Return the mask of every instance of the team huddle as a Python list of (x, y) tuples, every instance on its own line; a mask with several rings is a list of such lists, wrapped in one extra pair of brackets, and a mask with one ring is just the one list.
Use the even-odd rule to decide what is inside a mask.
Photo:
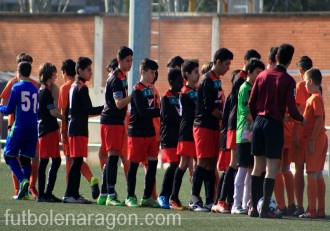
[[(61, 69), (65, 82), (58, 90), (55, 82), (57, 75), (57, 67), (51, 63), (43, 63), (39, 69), (40, 84), (30, 78), (33, 58), (23, 52), (17, 56), (17, 76), (10, 80), (1, 94), (0, 116), (8, 115), (8, 135), (4, 151), (5, 163), (10, 167), (15, 191), (13, 199), (18, 200), (29, 199), (29, 192), (39, 202), (56, 202), (90, 204), (79, 192), (81, 175), (85, 177), (91, 187), (93, 199), (97, 199), (97, 204), (111, 206), (145, 207), (206, 212), (247, 214), (251, 217), (270, 218), (281, 218), (285, 216), (296, 216), (302, 218), (325, 218), (325, 184), (322, 173), (325, 162), (328, 144), (325, 126), (325, 113), (321, 87), (322, 77), (320, 70), (313, 68), (312, 60), (307, 56), (301, 57), (297, 63), (302, 80), (298, 84), (286, 71), (292, 61), (295, 47), (287, 43), (270, 49), (267, 66), (261, 60), (261, 56), (256, 50), (250, 49), (244, 54), (244, 68), (232, 72), (232, 90), (226, 98), (222, 86), (222, 78), (230, 68), (234, 54), (224, 47), (216, 51), (212, 61), (201, 68), (201, 78), (199, 62), (191, 60), (184, 61), (179, 55), (169, 60), (167, 78), (170, 87), (161, 98), (155, 86), (158, 76), (158, 63), (146, 57), (140, 64), (140, 81), (134, 85), (132, 92), (128, 92), (127, 74), (131, 68), (133, 60), (133, 51), (127, 47), (120, 47), (116, 56), (107, 67), (109, 74), (105, 85), (104, 106), (93, 107), (86, 83), (92, 76), (92, 60), (87, 57), (79, 57), (76, 63), (71, 58), (63, 61)], [(101, 147), (99, 151), (100, 166), (102, 170), (102, 182), (100, 191), (98, 179), (94, 176), (84, 158), (88, 157), (88, 120), (89, 116), (100, 116)], [(61, 163), (60, 140), (66, 160), (66, 180), (67, 186), (64, 197), (60, 199), (53, 194), (57, 173)], [(127, 193), (122, 201), (115, 190), (119, 157), (123, 165), (127, 184)], [(179, 197), (183, 176), (189, 168), (191, 184), (191, 196), (188, 206), (184, 206)], [(139, 203), (135, 193), (137, 172), (139, 165), (144, 166), (145, 178), (143, 195)], [(160, 146), (162, 163), (167, 163), (159, 195), (155, 189), (159, 148)], [(304, 186), (304, 170), (307, 174), (307, 190), (308, 206), (305, 211), (303, 203)], [(51, 158), (51, 163), (46, 186), (46, 168)], [(200, 195), (203, 183), (205, 188), (205, 203)], [(290, 169), (291, 161), (295, 164), (296, 171), (294, 176)], [(285, 189), (287, 193), (287, 205), (285, 201)], [(273, 192), (277, 202), (272, 199)]]

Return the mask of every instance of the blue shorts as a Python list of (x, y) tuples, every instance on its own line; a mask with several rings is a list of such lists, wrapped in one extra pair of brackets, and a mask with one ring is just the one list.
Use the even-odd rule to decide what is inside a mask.
[(25, 132), (21, 131), (15, 131), (14, 133), (10, 133), (7, 138), (6, 143), (4, 150), (4, 154), (5, 156), (14, 157), (22, 156), (30, 158), (34, 158), (35, 157), (36, 147), (38, 140), (38, 138), (37, 131), (34, 132), (30, 130)]

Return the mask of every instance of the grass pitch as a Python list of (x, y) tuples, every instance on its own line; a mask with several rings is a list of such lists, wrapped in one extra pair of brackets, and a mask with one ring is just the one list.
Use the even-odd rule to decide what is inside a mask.
[[(304, 230), (308, 231), (315, 230), (329, 230), (330, 220), (329, 214), (324, 220), (307, 220), (296, 218), (286, 218), (279, 220), (252, 218), (245, 215), (230, 215), (184, 211), (178, 212), (170, 210), (159, 209), (139, 208), (133, 209), (126, 207), (115, 207), (99, 206), (95, 202), (91, 205), (81, 205), (58, 203), (38, 203), (32, 200), (31, 195), (29, 201), (17, 201), (11, 200), (13, 189), (11, 181), (11, 173), (8, 167), (4, 163), (0, 163), (0, 230), (86, 230), (181, 230), (221, 230), (250, 231), (267, 230), (271, 231), (296, 230)], [(59, 170), (54, 192), (55, 196), (62, 197), (65, 191), (65, 167), (63, 164)], [(189, 200), (191, 191), (188, 171), (183, 180), (183, 184), (180, 193), (180, 198), (186, 206)], [(116, 189), (119, 195), (119, 199), (124, 199), (126, 195), (126, 183), (122, 168), (119, 168)], [(144, 172), (142, 168), (138, 169), (136, 192), (139, 201), (143, 193), (144, 179)], [(91, 199), (91, 191), (89, 185), (82, 176), (81, 181), (80, 192), (86, 199)], [(157, 173), (157, 189), (160, 190), (164, 170), (160, 169)], [(326, 202), (328, 211), (330, 211), (329, 186), (329, 177), (326, 176), (327, 190)], [(94, 175), (100, 178), (101, 174), (99, 167), (95, 166), (92, 169)], [(307, 200), (305, 200), (305, 206), (307, 206)]]

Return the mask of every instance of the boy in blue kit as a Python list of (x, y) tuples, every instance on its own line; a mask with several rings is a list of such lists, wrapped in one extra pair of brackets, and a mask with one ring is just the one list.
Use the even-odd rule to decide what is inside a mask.
[[(31, 158), (34, 158), (38, 137), (37, 124), (38, 112), (37, 114), (38, 104), (38, 90), (29, 80), (32, 67), (30, 63), (26, 62), (22, 62), (18, 64), (18, 72), (19, 82), (14, 85), (11, 92), (9, 101), (7, 106), (0, 106), (0, 113), (8, 115), (15, 112), (15, 121), (8, 136), (4, 150), (5, 161), (20, 182), (20, 188), (17, 196), (14, 196), (13, 199), (21, 199), (27, 195), (27, 191), (30, 184), (28, 180), (31, 174)], [(17, 157), (19, 157), (19, 162), (17, 158)]]

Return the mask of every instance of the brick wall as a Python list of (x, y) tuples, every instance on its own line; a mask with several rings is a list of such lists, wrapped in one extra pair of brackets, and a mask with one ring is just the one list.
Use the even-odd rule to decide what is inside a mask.
[[(242, 68), (244, 52), (248, 49), (253, 48), (259, 51), (262, 56), (262, 60), (265, 62), (269, 48), (284, 43), (290, 43), (294, 45), (296, 50), (293, 60), (294, 64), (302, 55), (309, 55), (313, 60), (315, 66), (325, 70), (329, 70), (328, 61), (330, 57), (330, 48), (328, 44), (330, 33), (330, 14), (290, 15), (279, 15), (220, 16), (220, 47), (226, 47), (234, 53), (234, 59), (231, 66), (231, 70), (224, 76), (223, 82), (226, 95), (230, 92), (230, 71)], [(30, 53), (34, 57), (33, 74), (36, 75), (40, 64), (47, 61), (54, 63), (59, 69), (62, 61), (67, 58), (75, 59), (80, 56), (94, 57), (94, 16), (71, 15), (35, 16), (0, 15), (0, 70), (16, 70), (15, 59), (18, 53), (23, 52)], [(201, 65), (210, 61), (211, 55), (212, 16), (200, 16), (170, 17), (162, 17), (160, 21), (160, 36), (159, 79), (156, 85), (162, 95), (168, 87), (166, 62), (174, 55), (180, 55), (186, 59), (198, 59)], [(107, 77), (105, 68), (108, 63), (116, 54), (119, 47), (128, 44), (128, 16), (104, 16), (103, 59), (103, 75), (102, 80), (104, 84)], [(323, 85), (326, 111), (330, 113), (329, 97), (330, 81), (329, 77), (325, 75)], [(158, 49), (154, 48), (151, 51), (151, 58), (158, 59)], [(152, 31), (158, 31), (158, 20), (153, 20), (152, 25)], [(57, 82), (60, 86), (63, 82), (59, 71)], [(153, 44), (158, 41), (157, 34), (151, 37)], [(293, 64), (288, 68), (295, 71), (295, 65)], [(330, 126), (330, 119), (328, 115), (326, 124)]]

